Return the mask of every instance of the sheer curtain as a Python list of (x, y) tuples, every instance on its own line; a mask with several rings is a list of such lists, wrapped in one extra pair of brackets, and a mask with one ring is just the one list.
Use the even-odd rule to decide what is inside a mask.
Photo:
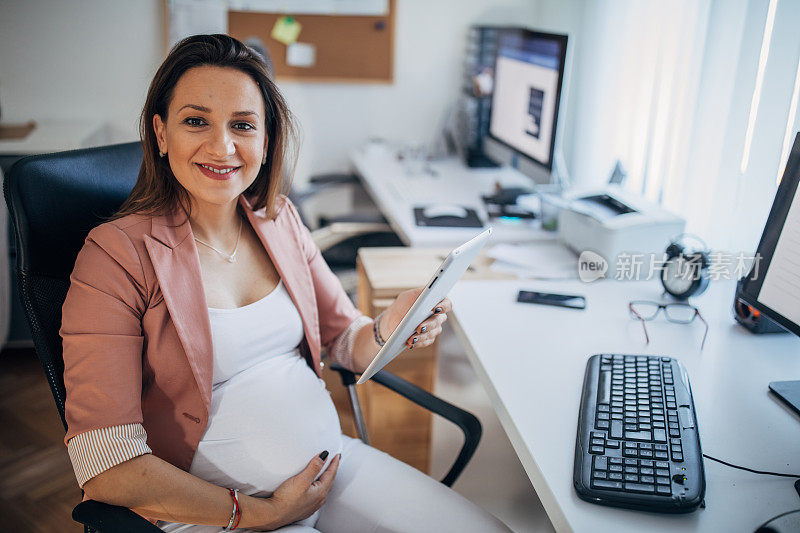
[(571, 22), (579, 38), (574, 53), (570, 119), (566, 124), (567, 159), (574, 183), (580, 187), (604, 184), (616, 160), (620, 160), (629, 173), (626, 187), (686, 217), (688, 230), (702, 235), (713, 248), (749, 252), (755, 248), (775, 192), (778, 173), (798, 126), (797, 106), (800, 48), (800, 2), (793, 0), (611, 0), (583, 2), (579, 23)]

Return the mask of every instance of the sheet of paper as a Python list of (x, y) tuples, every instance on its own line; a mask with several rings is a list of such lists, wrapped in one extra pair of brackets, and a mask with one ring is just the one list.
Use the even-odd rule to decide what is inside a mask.
[(296, 42), (302, 28), (302, 26), (293, 16), (284, 16), (277, 19), (271, 33), (272, 38), (288, 46), (293, 43)]
[(316, 49), (315, 45), (308, 43), (295, 42), (287, 46), (286, 61), (287, 66), (300, 67), (312, 67), (315, 63)]
[(496, 272), (512, 273), (522, 277), (533, 277), (551, 279), (560, 279), (577, 276), (577, 256), (561, 243), (512, 244), (500, 243), (488, 250), (487, 255), (495, 260), (490, 269)]
[(219, 33), (226, 34), (228, 30), (227, 2), (223, 0), (168, 0), (170, 26), (169, 30), (170, 46), (172, 46), (185, 37), (198, 34), (212, 34)]
[(569, 270), (555, 270), (551, 271), (545, 270), (534, 270), (502, 261), (495, 260), (489, 267), (490, 271), (497, 273), (513, 275), (520, 279), (549, 280), (557, 280), (578, 279), (577, 270), (573, 271)]

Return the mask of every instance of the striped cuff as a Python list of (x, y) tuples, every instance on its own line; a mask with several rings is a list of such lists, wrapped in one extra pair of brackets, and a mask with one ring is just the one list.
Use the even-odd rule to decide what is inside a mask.
[(120, 463), (141, 455), (153, 452), (146, 443), (147, 435), (141, 423), (131, 423), (92, 430), (78, 434), (69, 440), (67, 444), (68, 452), (78, 483), (81, 488), (88, 480)]
[(353, 370), (353, 351), (356, 334), (366, 325), (372, 323), (372, 319), (362, 314), (352, 322), (331, 344), (327, 351), (327, 355), (347, 369)]

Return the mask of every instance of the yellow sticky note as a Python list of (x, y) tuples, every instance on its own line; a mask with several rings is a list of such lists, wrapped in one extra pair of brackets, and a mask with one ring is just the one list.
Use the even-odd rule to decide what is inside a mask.
[(277, 20), (272, 30), (271, 35), (272, 38), (288, 46), (289, 45), (297, 41), (299, 35), (302, 28), (301, 24), (291, 16), (283, 16)]

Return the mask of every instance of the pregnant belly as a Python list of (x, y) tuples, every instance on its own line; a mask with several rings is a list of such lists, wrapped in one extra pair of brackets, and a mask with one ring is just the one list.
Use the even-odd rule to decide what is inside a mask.
[(303, 470), (311, 459), (327, 449), (330, 453), (324, 468), (341, 449), (341, 431), (337, 413), (324, 383), (295, 352), (266, 360), (236, 375), (213, 390), (210, 420), (193, 460), (190, 473), (217, 485), (239, 489), (245, 494), (268, 497), (281, 483)]

